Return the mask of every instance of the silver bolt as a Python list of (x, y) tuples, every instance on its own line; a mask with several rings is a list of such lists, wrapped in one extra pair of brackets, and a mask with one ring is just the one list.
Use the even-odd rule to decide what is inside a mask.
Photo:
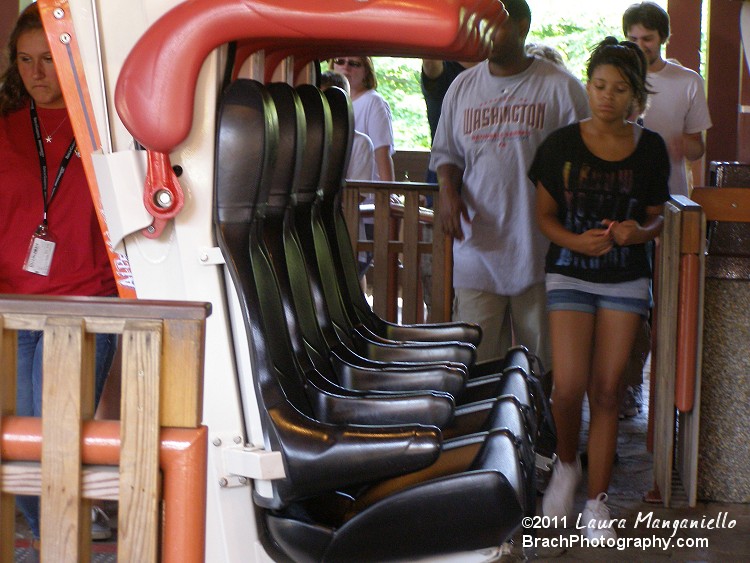
[(61, 19), (63, 18), (65, 14), (63, 9), (58, 7), (59, 8), (57, 8), (53, 10), (53, 14), (56, 19)]
[(234, 443), (236, 444), (240, 444), (242, 441), (242, 437), (238, 435), (233, 438)]
[(215, 437), (212, 442), (214, 446), (219, 446), (222, 444), (222, 440), (218, 437)]
[(151, 234), (153, 234), (155, 231), (156, 230), (154, 226), (152, 224), (145, 229)]
[(66, 33), (62, 33), (59, 38), (61, 43), (66, 44), (70, 43), (71, 39), (71, 38), (70, 34)]
[(207, 262), (209, 259), (209, 257), (207, 253), (202, 253), (200, 256), (200, 261), (203, 262)]
[(167, 189), (163, 189), (156, 192), (154, 199), (157, 205), (162, 208), (167, 208), (171, 206), (173, 200), (172, 195)]
[(222, 478), (219, 479), (219, 486), (222, 487), (222, 488), (227, 486), (228, 485), (228, 481), (227, 479), (222, 477)]
[(240, 476), (239, 475), (238, 480), (241, 485), (246, 485), (248, 481), (248, 479), (244, 476)]

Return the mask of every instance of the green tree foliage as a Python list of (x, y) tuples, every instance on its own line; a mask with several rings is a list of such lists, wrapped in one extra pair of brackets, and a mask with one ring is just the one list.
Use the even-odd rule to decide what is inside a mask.
[(620, 28), (612, 25), (603, 18), (592, 21), (576, 22), (564, 18), (556, 22), (542, 24), (531, 31), (528, 38), (529, 42), (545, 44), (558, 50), (562, 56), (566, 66), (571, 73), (578, 78), (585, 82), (586, 65), (592, 48), (608, 34), (622, 39), (622, 32)]
[(397, 149), (406, 149), (429, 148), (431, 142), (429, 129), (426, 117), (426, 107), (421, 91), (419, 81), (421, 69), (421, 59), (385, 57), (379, 57), (374, 59), (375, 68), (378, 80), (378, 91), (388, 101), (392, 112), (395, 143)]
[[(393, 125), (396, 149), (428, 149), (430, 145), (429, 129), (426, 118), (426, 110), (419, 84), (421, 65), (421, 59), (382, 57), (374, 58), (379, 91), (389, 103), (393, 116)], [(576, 76), (583, 80), (585, 76), (585, 67), (591, 47), (607, 35), (621, 36), (621, 32), (617, 27), (607, 23), (603, 18), (577, 22), (563, 18), (555, 22), (538, 25), (529, 35), (529, 41), (549, 45), (559, 50), (569, 70)]]
[[(557, 49), (561, 54), (568, 70), (584, 82), (586, 64), (592, 48), (608, 34), (622, 39), (621, 16), (624, 9), (637, 0), (610, 0), (598, 4), (592, 9), (593, 2), (561, 2), (557, 0), (535, 0), (531, 3), (534, 15), (528, 41), (548, 45)], [(375, 59), (375, 67), (378, 79), (378, 90), (389, 103), (393, 114), (393, 124), (396, 149), (428, 149), (430, 145), (429, 129), (426, 118), (426, 110), (419, 84), (421, 59), (380, 57)], [(656, 0), (657, 3), (666, 7), (667, 0)], [(704, 2), (704, 26), (706, 17), (706, 2)], [(701, 52), (705, 55), (705, 45)]]

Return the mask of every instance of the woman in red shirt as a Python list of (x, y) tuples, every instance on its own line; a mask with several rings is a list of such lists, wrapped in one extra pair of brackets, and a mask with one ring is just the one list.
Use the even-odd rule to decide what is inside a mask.
[[(115, 296), (117, 291), (101, 233), (49, 47), (36, 4), (31, 4), (20, 15), (9, 41), (9, 67), (0, 80), (0, 204), (0, 293), (15, 294), (95, 296)], [(16, 412), (20, 416), (41, 416), (42, 378), (42, 331), (18, 331)], [(116, 335), (101, 334), (96, 337), (96, 398), (98, 402), (116, 347)], [(18, 503), (28, 521), (35, 539), (39, 538), (38, 498), (18, 496)]]

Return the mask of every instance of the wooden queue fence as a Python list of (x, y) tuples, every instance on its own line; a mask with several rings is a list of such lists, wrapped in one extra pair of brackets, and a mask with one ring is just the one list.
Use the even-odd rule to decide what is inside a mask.
[(673, 478), (676, 469), (687, 495), (689, 505), (694, 506), (696, 501), (698, 443), (698, 428), (700, 416), (700, 389), (703, 313), (703, 296), (705, 264), (705, 218), (701, 206), (684, 196), (674, 196), (664, 206), (664, 227), (659, 241), (655, 271), (655, 303), (653, 325), (654, 338), (652, 352), (651, 403), (649, 411), (649, 442), (654, 454), (654, 471), (655, 483), (665, 506), (669, 506), (672, 500)]
[[(205, 528), (207, 429), (201, 425), (206, 318), (210, 313), (210, 304), (104, 298), (80, 298), (0, 295), (0, 516), (0, 562), (14, 561), (15, 494), (40, 494), (41, 510), (41, 556), (43, 561), (86, 562), (90, 560), (91, 499), (111, 499), (119, 501), (117, 557), (121, 561), (203, 562), (205, 551)], [(122, 354), (121, 421), (94, 420), (94, 371), (95, 337), (97, 333), (118, 333)], [(15, 416), (17, 330), (40, 330), (44, 336), (42, 418)]]
[[(342, 196), (343, 210), (354, 252), (369, 252), (373, 254), (373, 311), (388, 321), (405, 323), (450, 321), (452, 306), (452, 239), (444, 235), (440, 220), (437, 184), (417, 182), (387, 182), (347, 181)], [(424, 292), (420, 267), (423, 255), (430, 255), (432, 260), (430, 285), (431, 301), (429, 316), (424, 315)], [(360, 219), (371, 218), (373, 222), (373, 240), (362, 239), (359, 229)], [(374, 193), (374, 204), (361, 204), (365, 196)], [(428, 197), (432, 199), (432, 208), (421, 205)], [(402, 300), (400, 320), (398, 316), (398, 298)]]

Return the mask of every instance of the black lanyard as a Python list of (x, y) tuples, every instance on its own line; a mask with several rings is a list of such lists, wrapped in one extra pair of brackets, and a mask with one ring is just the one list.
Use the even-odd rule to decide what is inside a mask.
[(51, 190), (48, 198), (48, 172), (44, 144), (42, 138), (39, 118), (35, 106), (33, 98), (30, 105), (30, 113), (32, 125), (40, 163), (41, 179), (43, 202), (43, 219), (42, 223), (46, 228), (48, 210), (61, 182), (63, 176), (76, 148), (76, 140), (73, 138), (61, 162)]

